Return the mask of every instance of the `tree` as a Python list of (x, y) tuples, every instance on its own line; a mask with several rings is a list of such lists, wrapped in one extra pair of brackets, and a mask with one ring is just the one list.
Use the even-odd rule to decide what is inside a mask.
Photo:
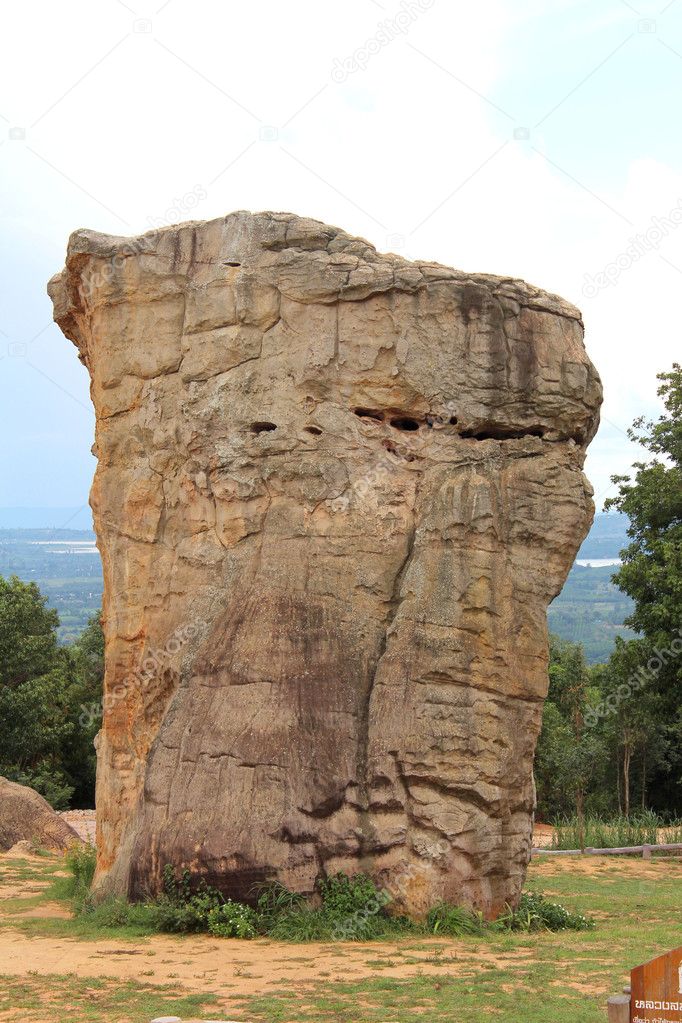
[(76, 725), (73, 732), (64, 744), (63, 757), (64, 768), (73, 785), (72, 805), (85, 808), (94, 806), (96, 759), (94, 748), (94, 740), (101, 723), (101, 710), (104, 670), (104, 641), (99, 611), (89, 619), (85, 629), (69, 649), (73, 666), (73, 680), (68, 693), (70, 718)]
[(14, 575), (7, 580), (0, 576), (0, 686), (16, 686), (30, 678), (45, 674), (53, 665), (57, 647), (56, 630), (59, 624), (59, 619), (56, 611), (47, 607), (47, 601), (35, 583), (24, 583)]
[(57, 809), (67, 807), (71, 801), (80, 806), (94, 806), (95, 755), (93, 741), (100, 717), (91, 710), (100, 706), (103, 674), (103, 639), (98, 615), (91, 619), (85, 631), (72, 647), (59, 647), (57, 642), (58, 614), (47, 607), (46, 600), (34, 583), (25, 583), (14, 577), (8, 580), (0, 578), (0, 773), (10, 779), (35, 788)]
[[(658, 394), (663, 400), (665, 410), (656, 422), (639, 417), (628, 434), (653, 457), (634, 464), (634, 480), (627, 476), (612, 476), (619, 489), (618, 496), (606, 502), (606, 508), (615, 508), (629, 516), (629, 544), (621, 554), (623, 564), (613, 578), (618, 586), (634, 600), (634, 610), (624, 623), (640, 633), (627, 654), (631, 664), (635, 659), (648, 676), (646, 686), (647, 697), (656, 698), (658, 719), (663, 723), (658, 740), (670, 748), (670, 756), (657, 767), (656, 788), (669, 809), (682, 807), (682, 753), (678, 742), (682, 731), (682, 367), (675, 363), (670, 371), (658, 374)], [(616, 650), (615, 670), (624, 654)]]
[(670, 748), (665, 732), (661, 697), (655, 688), (646, 686), (646, 676), (641, 671), (642, 658), (641, 641), (627, 641), (617, 638), (615, 648), (608, 662), (601, 670), (601, 690), (604, 706), (609, 711), (603, 722), (604, 737), (616, 756), (616, 780), (619, 809), (628, 817), (635, 797), (635, 780), (638, 792), (637, 801), (642, 810), (647, 809), (649, 780), (651, 775), (668, 765)]
[(535, 769), (539, 809), (548, 816), (577, 815), (581, 841), (584, 845), (584, 821), (588, 796), (601, 782), (608, 753), (601, 732), (587, 726), (585, 722), (586, 712), (598, 696), (581, 646), (552, 637), (550, 647), (549, 690), (543, 713), (543, 725), (536, 754)]

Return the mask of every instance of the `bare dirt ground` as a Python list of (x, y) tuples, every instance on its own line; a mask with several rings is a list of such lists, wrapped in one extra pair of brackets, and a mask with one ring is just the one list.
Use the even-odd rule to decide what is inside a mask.
[[(566, 997), (586, 1000), (575, 1004), (584, 1015), (564, 1016), (596, 1023), (602, 1018), (605, 995), (622, 985), (630, 965), (681, 939), (675, 911), (682, 882), (682, 859), (599, 857), (533, 858), (531, 883), (539, 883), (547, 896), (562, 901), (578, 893), (599, 924), (595, 934), (518, 934), (489, 939), (414, 936), (374, 943), (303, 944), (216, 939), (209, 936), (81, 937), (71, 926), (71, 915), (65, 903), (47, 901), (43, 894), (63, 865), (57, 857), (0, 855), (0, 972), (10, 993), (0, 1011), (0, 1020), (9, 1023), (83, 1023), (87, 1020), (146, 1023), (169, 1006), (169, 998), (215, 996), (216, 1002), (202, 1012), (204, 1020), (295, 1021), (298, 1015), (278, 1004), (256, 1010), (264, 996), (320, 1000), (304, 1018), (329, 1023), (352, 1020), (354, 1001), (341, 1016), (326, 1003), (353, 984), (370, 1006), (362, 1019), (444, 1021), (456, 1018), (457, 998), (466, 997), (480, 983), (510, 995), (511, 1004), (500, 1019), (516, 1021), (517, 998), (532, 997), (534, 1006), (548, 987)], [(370, 1012), (390, 983), (409, 985), (409, 1011)], [(447, 997), (452, 984), (457, 995), (437, 1012), (416, 1012), (421, 984), (427, 982), (431, 998)], [(131, 988), (148, 991), (149, 1010), (129, 1012), (115, 1000)], [(22, 989), (39, 992), (39, 1004), (20, 1003)], [(81, 1001), (70, 1003), (70, 984), (79, 985)], [(480, 997), (486, 1018), (491, 1013), (484, 993)], [(532, 1016), (543, 1023), (552, 1019), (550, 1014)], [(94, 1011), (108, 997), (106, 1011)], [(187, 1023), (197, 1016), (184, 1012)]]
[[(470, 945), (445, 938), (416, 938), (411, 942), (307, 944), (283, 944), (261, 939), (250, 942), (199, 935), (177, 937), (156, 935), (134, 941), (108, 940), (94, 941), (52, 937), (28, 936), (9, 928), (0, 928), (0, 973), (19, 976), (34, 972), (98, 977), (103, 974), (123, 980), (145, 979), (146, 983), (165, 985), (176, 982), (188, 991), (240, 994), (256, 994), (275, 984), (294, 985), (300, 981), (350, 981), (376, 973), (368, 961), (385, 960), (381, 974), (398, 978), (416, 976), (426, 963), (432, 964), (435, 950), (446, 964), (460, 963), (469, 967), (493, 962), (503, 967), (527, 956), (526, 952), (501, 955), (478, 948), (473, 958)], [(0, 917), (6, 900), (39, 895), (47, 883), (34, 880), (6, 882), (0, 874)], [(39, 906), (21, 912), (21, 918), (70, 918), (70, 912), (63, 903), (41, 902)], [(26, 856), (23, 861), (42, 865), (43, 857)], [(4, 855), (0, 861), (10, 866), (13, 861)]]

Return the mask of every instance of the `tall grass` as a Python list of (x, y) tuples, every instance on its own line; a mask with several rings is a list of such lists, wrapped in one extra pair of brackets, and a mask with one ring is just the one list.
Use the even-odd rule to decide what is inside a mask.
[(76, 915), (80, 914), (88, 901), (90, 890), (96, 867), (96, 850), (91, 844), (74, 843), (65, 854), (65, 864), (68, 870), (68, 877), (58, 878), (53, 886), (54, 897), (67, 899), (71, 902)]
[[(603, 848), (615, 848), (644, 845), (655, 845), (661, 843), (682, 843), (682, 821), (667, 823), (653, 811), (644, 811), (628, 818), (622, 815), (609, 819), (593, 815), (586, 816), (583, 823), (584, 847)], [(577, 817), (562, 817), (555, 820), (551, 848), (560, 850), (581, 848), (581, 832), (580, 823)]]

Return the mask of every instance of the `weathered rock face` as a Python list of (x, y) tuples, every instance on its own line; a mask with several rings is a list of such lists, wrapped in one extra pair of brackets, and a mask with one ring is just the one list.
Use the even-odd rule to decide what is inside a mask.
[(39, 847), (55, 851), (65, 851), (70, 845), (81, 842), (78, 834), (55, 811), (39, 793), (33, 789), (10, 781), (0, 776), (0, 851), (8, 851), (23, 841), (30, 847), (32, 842)]
[(212, 222), (183, 224), (132, 240), (79, 231), (70, 238), (66, 268), (50, 284), (58, 324), (76, 344), (91, 375), (99, 462), (91, 497), (104, 566), (106, 655), (105, 712), (98, 754), (98, 885), (134, 895), (158, 886), (164, 863), (188, 867), (237, 899), (250, 898), (254, 882), (275, 877), (290, 888), (309, 893), (322, 872), (367, 870), (392, 890), (398, 906), (418, 915), (440, 898), (475, 905), (490, 915), (518, 896), (528, 861), (533, 803), (532, 761), (547, 684), (546, 606), (559, 590), (592, 518), (591, 490), (581, 471), (585, 448), (596, 428), (602, 389), (583, 347), (580, 314), (573, 306), (522, 283), (379, 254), (367, 243), (321, 223), (285, 214), (237, 213)]

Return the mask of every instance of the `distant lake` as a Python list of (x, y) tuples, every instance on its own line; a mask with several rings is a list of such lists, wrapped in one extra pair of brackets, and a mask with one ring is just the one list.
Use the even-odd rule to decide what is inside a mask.
[(598, 568), (614, 566), (618, 566), (622, 563), (619, 558), (609, 558), (605, 559), (590, 558), (586, 559), (576, 559), (575, 564), (582, 567), (591, 567)]

